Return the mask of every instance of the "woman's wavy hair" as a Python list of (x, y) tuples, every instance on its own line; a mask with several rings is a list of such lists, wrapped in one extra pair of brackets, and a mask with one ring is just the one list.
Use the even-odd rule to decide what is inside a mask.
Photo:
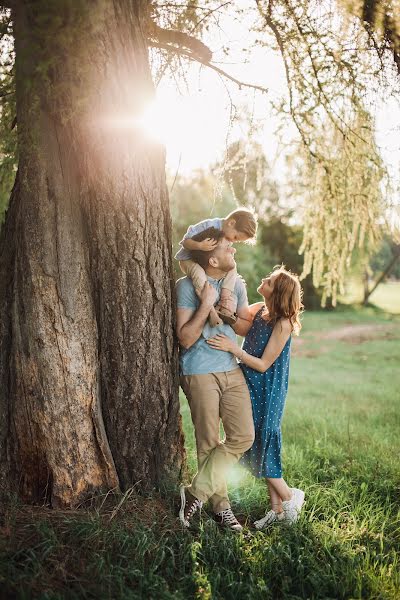
[(290, 271), (286, 269), (284, 265), (275, 266), (270, 275), (278, 273), (275, 280), (273, 292), (269, 302), (270, 306), (262, 317), (273, 326), (279, 318), (288, 318), (292, 327), (292, 331), (295, 335), (299, 334), (301, 327), (300, 316), (304, 308), (302, 301), (303, 293), (298, 276)]

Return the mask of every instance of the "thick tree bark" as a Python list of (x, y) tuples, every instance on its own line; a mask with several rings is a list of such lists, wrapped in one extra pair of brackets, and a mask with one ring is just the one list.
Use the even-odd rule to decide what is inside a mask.
[(171, 257), (171, 229), (162, 150), (129, 125), (153, 92), (143, 31), (147, 1), (99, 0), (76, 3), (61, 0), (52, 8), (40, 1), (19, 4), (15, 12), (19, 170), (1, 240), (0, 275), (1, 330), (0, 335), (0, 486), (20, 493), (24, 499), (73, 506), (93, 492), (139, 483), (146, 487), (156, 485), (165, 477), (176, 477), (181, 469), (183, 450), (178, 401), (177, 352), (173, 331), (174, 302)]

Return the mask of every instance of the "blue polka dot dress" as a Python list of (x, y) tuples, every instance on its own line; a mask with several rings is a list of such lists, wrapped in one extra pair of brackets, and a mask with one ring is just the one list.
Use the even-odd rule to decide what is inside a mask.
[[(244, 454), (240, 463), (250, 470), (254, 476), (261, 478), (282, 478), (281, 455), (281, 424), (288, 387), (289, 366), (290, 360), (291, 337), (290, 336), (280, 355), (265, 373), (261, 373), (243, 364), (241, 366), (249, 389), (252, 405), (255, 430), (255, 440), (253, 446)], [(243, 344), (243, 349), (251, 355), (261, 358), (265, 348), (274, 328), (261, 317), (263, 309), (259, 309)]]

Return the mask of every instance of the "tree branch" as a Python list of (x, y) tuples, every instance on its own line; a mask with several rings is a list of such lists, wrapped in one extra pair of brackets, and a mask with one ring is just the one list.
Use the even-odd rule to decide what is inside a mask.
[(263, 93), (267, 93), (268, 89), (262, 86), (257, 85), (244, 82), (239, 80), (210, 62), (205, 60), (203, 60), (191, 52), (178, 47), (149, 40), (148, 42), (151, 47), (159, 48), (185, 57), (193, 61), (198, 62), (216, 72), (220, 75), (230, 80), (239, 86), (239, 90), (243, 87), (254, 89), (259, 91)]
[(169, 46), (171, 44), (171, 49), (175, 48), (175, 44), (179, 48), (187, 48), (193, 55), (198, 60), (204, 64), (209, 62), (212, 58), (212, 51), (201, 41), (183, 32), (176, 30), (170, 30), (161, 28), (157, 24), (150, 20), (149, 22), (148, 37), (148, 41), (150, 45), (161, 44)]
[(216, 72), (223, 77), (235, 83), (240, 89), (245, 87), (257, 90), (265, 93), (269, 92), (267, 88), (253, 84), (247, 83), (239, 80), (210, 62), (212, 58), (212, 51), (200, 40), (180, 31), (163, 29), (151, 21), (149, 27), (147, 40), (150, 47), (162, 49), (168, 52), (177, 54), (190, 60), (198, 62)]

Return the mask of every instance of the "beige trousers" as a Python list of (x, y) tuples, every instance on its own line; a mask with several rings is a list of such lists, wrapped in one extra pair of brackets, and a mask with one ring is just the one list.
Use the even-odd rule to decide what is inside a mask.
[[(199, 264), (192, 260), (178, 261), (183, 273), (189, 277), (192, 281), (196, 291), (200, 291), (203, 289), (204, 285), (207, 280), (207, 276), (203, 268)], [(233, 294), (237, 276), (237, 270), (234, 268), (227, 272), (222, 284), (222, 288), (228, 289)]]
[[(243, 453), (252, 446), (254, 439), (254, 427), (249, 392), (242, 372), (239, 368), (232, 371), (206, 374), (181, 376), (181, 385), (188, 400), (195, 432), (198, 463), (198, 471), (188, 489), (191, 494), (203, 502), (210, 500), (215, 513), (230, 507), (227, 489), (226, 478), (229, 468), (238, 462)], [(225, 433), (225, 440), (220, 440), (220, 418), (222, 421)]]

